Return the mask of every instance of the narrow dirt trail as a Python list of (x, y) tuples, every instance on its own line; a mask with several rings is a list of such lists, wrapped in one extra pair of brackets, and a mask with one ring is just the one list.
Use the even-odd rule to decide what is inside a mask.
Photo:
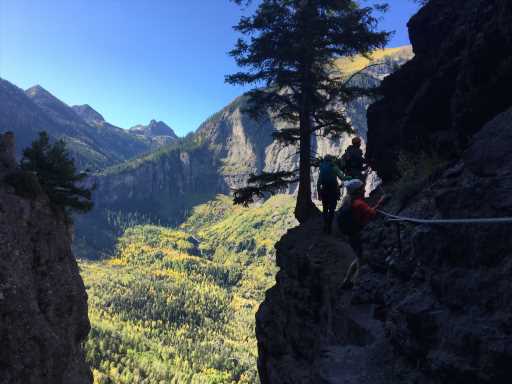
[(313, 266), (323, 271), (323, 277), (333, 291), (329, 294), (332, 308), (332, 326), (334, 334), (341, 318), (343, 323), (352, 323), (359, 329), (351, 334), (354, 326), (343, 326), (344, 330), (350, 334), (344, 334), (346, 341), (324, 346), (314, 363), (315, 383), (322, 384), (398, 384), (397, 373), (393, 371), (394, 359), (391, 347), (385, 336), (383, 323), (375, 318), (375, 304), (352, 304), (352, 290), (341, 290), (341, 283), (351, 259), (347, 257), (347, 253), (355, 256), (342, 235), (335, 231), (333, 235), (328, 236), (316, 233), (311, 238), (311, 242), (305, 253)]

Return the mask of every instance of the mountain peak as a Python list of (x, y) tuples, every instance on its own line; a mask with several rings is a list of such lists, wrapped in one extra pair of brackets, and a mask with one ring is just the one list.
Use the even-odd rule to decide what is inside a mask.
[(35, 85), (25, 91), (25, 94), (37, 105), (54, 118), (61, 120), (77, 121), (81, 120), (71, 108), (65, 103), (56, 97), (48, 91), (39, 85)]
[(53, 99), (55, 99), (55, 97), (48, 91), (40, 85), (36, 85), (27, 89), (25, 92), (28, 96), (33, 98), (36, 97), (49, 97)]
[(105, 121), (102, 115), (91, 107), (90, 105), (86, 104), (82, 105), (78, 105), (72, 106), (72, 108), (76, 114), (80, 117), (86, 122), (90, 124), (100, 124), (105, 122)]
[(154, 119), (151, 119), (148, 125), (137, 125), (129, 129), (132, 133), (150, 136), (150, 137), (159, 136), (169, 136), (177, 139), (177, 136), (173, 130), (166, 124), (162, 121), (158, 121)]

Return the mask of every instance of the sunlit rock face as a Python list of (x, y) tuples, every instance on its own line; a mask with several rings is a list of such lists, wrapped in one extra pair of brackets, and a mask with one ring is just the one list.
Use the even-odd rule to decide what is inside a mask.
[(87, 312), (87, 296), (75, 259), (71, 251), (71, 229), (62, 215), (52, 208), (34, 178), (31, 190), (27, 190), (28, 183), (20, 190), (18, 184), (12, 182), (13, 176), (19, 176), (14, 157), (14, 135), (2, 134), (0, 138), (0, 336), (1, 343), (0, 356), (0, 382), (8, 384), (26, 383), (85, 384), (92, 383), (92, 375), (86, 363), (82, 346), (90, 328)]

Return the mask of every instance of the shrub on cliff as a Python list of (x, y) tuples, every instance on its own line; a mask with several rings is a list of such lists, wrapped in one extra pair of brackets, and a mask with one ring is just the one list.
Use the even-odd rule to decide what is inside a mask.
[(33, 173), (20, 170), (16, 170), (5, 177), (4, 181), (10, 185), (14, 187), (16, 194), (23, 197), (31, 199), (35, 199), (39, 195), (43, 193), (43, 191), (37, 178)]
[(36, 176), (43, 190), (48, 196), (53, 205), (61, 208), (69, 215), (71, 211), (75, 211), (84, 213), (92, 209), (92, 189), (81, 185), (87, 176), (86, 172), (77, 172), (73, 159), (69, 157), (65, 144), (62, 140), (51, 144), (47, 132), (41, 132), (38, 139), (34, 141), (30, 147), (24, 150), (21, 162), (21, 169), (26, 172), (30, 172)]

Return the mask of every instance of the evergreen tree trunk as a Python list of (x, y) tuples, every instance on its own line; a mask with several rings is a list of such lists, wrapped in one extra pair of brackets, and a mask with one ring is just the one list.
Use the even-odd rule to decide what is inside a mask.
[(299, 169), (300, 179), (296, 206), (294, 214), (299, 223), (303, 223), (319, 213), (319, 211), (312, 201), (311, 194), (311, 113), (308, 105), (307, 96), (303, 95), (302, 109), (300, 115), (300, 160)]

